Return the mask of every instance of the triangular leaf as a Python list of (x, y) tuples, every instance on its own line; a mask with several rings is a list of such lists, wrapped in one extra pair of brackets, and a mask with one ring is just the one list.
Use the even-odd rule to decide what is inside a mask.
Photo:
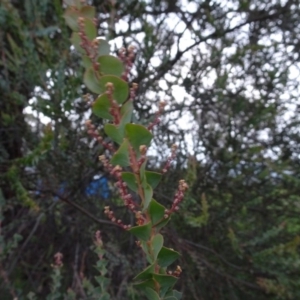
[(74, 31), (79, 31), (78, 23), (78, 19), (80, 15), (78, 10), (76, 10), (72, 7), (69, 7), (64, 13), (64, 18), (68, 26)]
[(173, 290), (173, 296), (178, 300), (180, 300), (182, 297), (182, 293), (175, 290)]
[(108, 98), (106, 93), (102, 94), (95, 100), (95, 101), (92, 106), (92, 110), (95, 115), (101, 118), (105, 119), (112, 120), (113, 118), (109, 111), (110, 107), (110, 102)]
[[(89, 20), (88, 30), (89, 32), (90, 21), (91, 23), (95, 15), (95, 8), (92, 6), (83, 6), (81, 10), (77, 10), (72, 7), (68, 7), (64, 14), (64, 17), (67, 24), (72, 30), (77, 32), (79, 31), (78, 20), (79, 17), (83, 17), (85, 21)], [(96, 35), (92, 35), (94, 36), (92, 39), (96, 37)]]
[[(82, 54), (86, 54), (86, 52), (81, 46), (81, 39), (78, 32), (73, 32), (70, 39), (75, 48), (78, 52)], [(98, 39), (97, 37), (98, 45), (98, 56), (108, 55), (110, 52), (110, 47), (107, 41), (102, 39)]]
[(141, 247), (146, 255), (146, 258), (149, 264), (150, 262), (150, 264), (154, 263), (154, 261), (151, 256), (150, 253), (151, 252), (149, 248), (148, 241), (147, 242), (143, 241), (141, 241)]
[(159, 253), (157, 257), (157, 259), (159, 266), (163, 267), (167, 267), (170, 265), (180, 257), (180, 254), (177, 252), (169, 248), (163, 247), (162, 248)]
[(155, 228), (157, 232), (162, 228), (167, 225), (171, 218), (170, 215), (169, 217), (165, 219), (165, 218), (163, 219), (159, 222), (155, 224)]
[(106, 40), (97, 38), (98, 44), (99, 44), (98, 49), (98, 55), (100, 56), (104, 55), (108, 55), (110, 52), (110, 46), (108, 42)]
[(85, 18), (93, 19), (95, 17), (96, 11), (95, 7), (93, 6), (86, 5), (82, 7), (80, 11), (80, 16), (84, 17)]
[(151, 233), (151, 223), (146, 223), (148, 224), (136, 226), (129, 229), (128, 231), (132, 233), (134, 235), (139, 239), (143, 241), (148, 241), (150, 239)]
[(132, 101), (127, 101), (122, 107), (120, 113), (121, 111), (121, 118), (120, 125), (124, 126), (125, 129), (126, 124), (130, 122), (132, 117), (133, 110), (133, 106)]
[(155, 224), (161, 220), (164, 219), (165, 212), (166, 208), (155, 200), (153, 199), (152, 199), (149, 206), (149, 212), (151, 219), (152, 223)]
[(106, 75), (112, 75), (119, 76), (119, 77), (123, 74), (124, 70), (124, 66), (121, 60), (116, 57), (109, 55), (103, 55), (98, 58), (98, 62), (100, 65), (100, 69), (101, 74)]
[(149, 279), (147, 280), (146, 280), (142, 282), (136, 283), (134, 284), (135, 288), (142, 289), (140, 290), (145, 290), (147, 288), (155, 289), (155, 281), (153, 279)]
[(175, 290), (171, 290), (167, 292), (164, 299), (164, 300), (168, 299), (166, 300), (172, 300), (170, 299), (176, 300), (180, 300), (182, 296), (182, 293), (179, 292)]
[(110, 82), (111, 83), (113, 84), (114, 88), (113, 97), (119, 104), (123, 104), (127, 99), (128, 98), (129, 90), (128, 83), (120, 78), (116, 76), (112, 75), (105, 75), (101, 77), (100, 78), (99, 82), (101, 91), (100, 93), (104, 93), (106, 90), (106, 84)]
[(177, 277), (169, 275), (153, 274), (153, 279), (159, 283), (160, 287), (160, 294), (163, 295), (171, 288), (173, 287), (178, 279)]
[(136, 281), (142, 281), (146, 280), (151, 279), (153, 274), (155, 270), (155, 264), (153, 264), (149, 266), (140, 273), (133, 279)]
[(153, 190), (151, 186), (148, 184), (144, 189), (144, 196), (143, 211), (145, 211), (148, 207), (152, 198), (153, 194)]
[(70, 39), (71, 42), (74, 46), (77, 51), (82, 54), (85, 54), (85, 50), (80, 46), (81, 40), (80, 36), (79, 36), (78, 32), (73, 32)]
[(126, 125), (125, 129), (126, 135), (128, 138), (130, 143), (136, 152), (139, 153), (139, 147), (142, 145), (149, 147), (153, 136), (149, 130), (145, 127), (141, 125), (137, 124), (131, 124), (131, 123)]
[(84, 83), (90, 91), (94, 92), (92, 93), (101, 94), (103, 90), (104, 89), (102, 89), (96, 74), (92, 67), (91, 69), (87, 69), (84, 74)]
[(125, 140), (123, 142), (117, 151), (116, 151), (111, 160), (111, 164), (117, 166), (115, 165), (120, 165), (121, 167), (125, 167), (130, 165), (129, 159), (128, 146), (128, 142), (129, 141)]
[(82, 62), (85, 69), (87, 69), (92, 68), (93, 64), (90, 58), (86, 55), (82, 55)]
[(133, 111), (133, 101), (131, 100), (129, 100), (125, 102), (121, 108), (121, 116), (123, 116), (129, 111)]
[(136, 178), (134, 174), (130, 172), (122, 172), (122, 177), (123, 181), (127, 184), (130, 189), (135, 192), (138, 190), (138, 186), (136, 180)]
[(147, 181), (151, 186), (154, 190), (156, 188), (160, 181), (162, 177), (162, 174), (160, 173), (150, 171), (146, 171), (145, 173)]
[(149, 300), (160, 300), (160, 298), (158, 294), (152, 289), (148, 287), (146, 287), (144, 291), (145, 294), (148, 299)]
[(158, 255), (161, 250), (162, 249), (164, 240), (162, 235), (160, 234), (156, 234), (151, 241), (151, 244), (153, 252), (153, 259), (156, 260)]
[(124, 132), (122, 135), (122, 130), (117, 126), (113, 124), (107, 123), (106, 125), (105, 123), (104, 129), (105, 133), (115, 142), (119, 144), (119, 145), (122, 144), (124, 137)]
[(97, 30), (95, 25), (92, 19), (86, 18), (84, 20), (84, 31), (87, 37), (90, 41), (94, 40), (97, 36)]

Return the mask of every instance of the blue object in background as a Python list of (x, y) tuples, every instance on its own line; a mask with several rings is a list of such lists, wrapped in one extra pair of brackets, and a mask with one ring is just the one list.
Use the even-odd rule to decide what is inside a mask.
[(109, 198), (111, 193), (108, 182), (107, 178), (103, 176), (102, 176), (99, 178), (95, 179), (91, 182), (89, 184), (86, 188), (85, 191), (85, 195), (88, 196), (99, 196), (105, 199), (107, 199)]
[[(100, 176), (98, 175), (94, 177), (94, 178), (86, 187), (84, 191), (84, 195), (89, 197), (93, 196), (100, 197), (105, 200), (109, 198), (111, 195), (111, 191), (109, 185), (108, 179), (104, 176)], [(56, 191), (58, 195), (63, 197), (67, 189), (67, 182), (63, 182), (59, 187), (60, 188)], [(38, 187), (37, 191), (35, 192), (36, 196), (41, 194), (41, 190), (43, 190), (43, 185), (41, 180), (39, 180), (37, 185)], [(55, 201), (59, 200), (59, 196), (55, 196), (54, 199)]]

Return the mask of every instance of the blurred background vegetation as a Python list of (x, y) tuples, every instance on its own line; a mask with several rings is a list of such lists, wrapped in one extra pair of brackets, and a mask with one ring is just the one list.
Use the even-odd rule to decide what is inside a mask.
[[(179, 179), (185, 178), (191, 187), (181, 209), (164, 232), (168, 244), (183, 254), (179, 262), (183, 270), (177, 289), (182, 291), (186, 300), (231, 299), (300, 299), (300, 217), (300, 143), (299, 127), (300, 7), (299, 0), (219, 0), (96, 0), (88, 2), (96, 6), (99, 23), (99, 35), (109, 39), (113, 52), (133, 44), (136, 48), (136, 57), (129, 81), (140, 84), (135, 102), (135, 118), (144, 123), (151, 119), (160, 99), (167, 100), (169, 104), (156, 131), (149, 167), (156, 170), (166, 160), (172, 143), (179, 145), (177, 160), (156, 191), (155, 198), (166, 205), (171, 202)], [(104, 150), (89, 138), (83, 124), (90, 115), (90, 108), (82, 97), (86, 90), (82, 83), (82, 69), (78, 53), (70, 46), (70, 32), (63, 19), (64, 6), (61, 0), (0, 0), (0, 212), (1, 222), (0, 245), (0, 299), (12, 299), (12, 291), (22, 300), (31, 291), (37, 293), (38, 299), (45, 299), (48, 292), (53, 255), (58, 251), (64, 254), (62, 290), (73, 289), (80, 299), (87, 299), (82, 292), (81, 276), (92, 279), (95, 273), (96, 256), (90, 249), (95, 231), (101, 229), (109, 263), (110, 291), (113, 299), (143, 299), (133, 291), (130, 283), (145, 262), (132, 237), (107, 221), (103, 215), (103, 206), (110, 205), (126, 222), (133, 222), (132, 216), (122, 207), (122, 203), (114, 193), (113, 184), (96, 159)], [(99, 194), (87, 193), (86, 189), (96, 176), (106, 176), (111, 187), (109, 197), (100, 190)], [(94, 119), (101, 130), (103, 121)]]

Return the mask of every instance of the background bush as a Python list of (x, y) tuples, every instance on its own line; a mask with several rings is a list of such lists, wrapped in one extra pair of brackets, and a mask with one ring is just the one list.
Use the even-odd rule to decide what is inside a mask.
[[(183, 272), (177, 288), (184, 293), (184, 299), (296, 299), (300, 298), (299, 263), (299, 129), (299, 4), (297, 0), (277, 1), (93, 1), (99, 16), (99, 36), (104, 36), (111, 41), (112, 49), (116, 51), (122, 46), (135, 45), (137, 54), (129, 80), (140, 84), (135, 104), (135, 117), (142, 123), (151, 118), (159, 100), (164, 99), (170, 102), (156, 131), (151, 168), (156, 169), (166, 158), (166, 149), (175, 142), (179, 145), (178, 156), (172, 170), (160, 185), (155, 196), (163, 204), (173, 200), (174, 182), (184, 177), (192, 187), (179, 213), (172, 221), (165, 233), (169, 243), (183, 255), (180, 262)], [(78, 54), (70, 45), (70, 33), (62, 16), (64, 9), (61, 1), (36, 0), (24, 1), (2, 0), (0, 6), (0, 189), (1, 214), (0, 293), (6, 299), (11, 299), (11, 290), (22, 300), (30, 291), (34, 291), (39, 299), (44, 299), (50, 290), (52, 257), (58, 251), (64, 254), (62, 292), (71, 287), (80, 296), (80, 271), (89, 279), (97, 273), (93, 266), (97, 258), (89, 249), (95, 230), (101, 229), (109, 263), (110, 293), (117, 299), (139, 299), (128, 285), (144, 263), (131, 235), (108, 223), (103, 214), (103, 207), (108, 204), (124, 218), (131, 219), (117, 197), (86, 196), (85, 190), (95, 175), (104, 174), (98, 159), (100, 147), (89, 138), (83, 125), (91, 110), (82, 97), (86, 90), (82, 83), (82, 69)], [(47, 123), (41, 122), (41, 116), (47, 116)], [(92, 120), (101, 127), (101, 120)]]

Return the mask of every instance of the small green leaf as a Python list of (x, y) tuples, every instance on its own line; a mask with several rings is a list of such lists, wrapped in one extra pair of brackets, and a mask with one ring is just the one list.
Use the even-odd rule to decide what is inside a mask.
[(154, 262), (154, 260), (152, 258), (150, 254), (150, 251), (149, 247), (148, 242), (141, 241), (141, 247), (146, 255), (146, 258), (149, 264), (155, 263)]
[(124, 66), (121, 60), (116, 57), (109, 55), (103, 55), (98, 58), (98, 62), (100, 65), (100, 72), (104, 75), (113, 75), (121, 77), (124, 71)]
[(182, 293), (181, 293), (176, 290), (171, 290), (167, 292), (165, 296), (164, 300), (167, 299), (169, 299), (180, 300), (182, 296)]
[(83, 55), (82, 57), (82, 61), (83, 65), (85, 68), (86, 69), (92, 68), (93, 64), (92, 66), (92, 62), (91, 60), (87, 55)]
[(78, 23), (78, 19), (80, 15), (79, 11), (74, 9), (73, 7), (69, 7), (64, 13), (64, 17), (67, 24), (73, 31), (79, 31)]
[(153, 274), (153, 279), (159, 283), (160, 287), (160, 292), (163, 296), (170, 288), (172, 288), (178, 279), (177, 277), (169, 275)]
[(182, 297), (182, 293), (177, 291), (178, 290), (173, 290), (173, 296), (178, 300), (180, 300)]
[[(125, 124), (121, 121), (119, 125), (111, 124), (106, 124), (104, 128), (107, 135), (114, 141), (120, 145), (123, 141), (125, 136)], [(123, 119), (127, 119), (125, 115)]]
[(92, 93), (100, 94), (105, 91), (102, 89), (96, 74), (92, 67), (91, 69), (87, 69), (84, 74), (84, 83), (90, 91), (94, 92)]
[(133, 109), (133, 102), (130, 98), (130, 100), (126, 101), (122, 107), (121, 108), (121, 116), (123, 116), (129, 111), (131, 111), (132, 113)]
[[(64, 17), (67, 24), (72, 30), (77, 32), (79, 31), (78, 20), (79, 17), (82, 17), (86, 20), (84, 21), (89, 20), (85, 25), (89, 23), (88, 27), (84, 29), (86, 29), (90, 30), (89, 28), (93, 19), (95, 15), (95, 8), (92, 6), (86, 6), (81, 9), (82, 10), (77, 10), (73, 7), (68, 7), (64, 14)], [(96, 37), (95, 35), (92, 39)], [(84, 32), (88, 33), (87, 31)]]
[(106, 291), (104, 295), (102, 290), (101, 298), (98, 300), (110, 300), (111, 298), (110, 296)]
[(121, 104), (127, 99), (129, 91), (128, 84), (123, 80), (117, 77), (112, 75), (109, 75), (101, 76), (99, 80), (93, 68), (87, 69), (84, 75), (84, 82), (89, 89), (93, 92), (99, 94), (105, 93), (106, 91), (106, 84), (109, 82), (113, 84), (114, 88), (113, 98), (120, 104)]
[(167, 273), (166, 268), (162, 268), (162, 266), (159, 270), (159, 274), (161, 274), (166, 275)]
[(117, 166), (115, 165), (120, 165), (121, 167), (125, 167), (130, 165), (129, 159), (128, 146), (128, 142), (129, 141), (125, 140), (123, 142), (117, 151), (116, 151), (111, 160), (111, 164)]
[(140, 273), (133, 279), (136, 281), (140, 281), (147, 280), (152, 278), (152, 274), (154, 273), (155, 269), (155, 264), (153, 264), (149, 266)]
[(110, 46), (108, 42), (106, 40), (102, 39), (97, 39), (99, 44), (98, 51), (98, 55), (100, 56), (105, 55), (109, 55), (110, 51)]
[(148, 299), (149, 300), (160, 300), (160, 298), (158, 294), (152, 289), (148, 287), (146, 287), (144, 291), (145, 294)]
[(84, 22), (84, 31), (87, 37), (90, 41), (94, 40), (97, 36), (97, 30), (95, 25), (93, 21), (94, 20), (89, 19), (85, 19)]
[(158, 264), (162, 267), (167, 267), (173, 263), (173, 262), (179, 258), (180, 254), (177, 252), (169, 248), (163, 247), (162, 248), (159, 253), (157, 257)]
[(132, 101), (127, 101), (122, 107), (120, 113), (121, 111), (121, 119), (120, 123), (125, 129), (126, 124), (130, 122), (132, 117), (133, 110), (133, 106)]
[[(81, 39), (78, 33), (79, 32), (73, 32), (70, 39), (71, 43), (73, 44), (75, 48), (79, 53), (84, 54), (86, 53), (84, 49), (80, 46), (81, 42)], [(107, 41), (102, 39), (97, 39), (99, 44), (98, 49), (98, 56), (104, 55), (108, 55), (110, 52), (110, 47)]]
[(70, 39), (71, 42), (74, 46), (77, 51), (82, 54), (85, 54), (85, 50), (80, 46), (81, 42), (81, 39), (78, 33), (79, 32), (73, 32)]
[(81, 7), (81, 5), (80, 0), (66, 0), (64, 1), (66, 5), (71, 6), (75, 6), (79, 8)]
[(87, 37), (90, 41), (94, 40), (97, 36), (97, 30), (95, 25), (92, 19), (86, 18), (84, 20), (84, 31)]
[(153, 194), (153, 190), (151, 186), (148, 184), (144, 189), (144, 196), (143, 211), (145, 211), (148, 207), (152, 198)]
[(145, 173), (147, 181), (151, 186), (154, 190), (156, 188), (160, 181), (162, 177), (162, 174), (160, 173), (150, 171), (146, 171)]
[(106, 84), (109, 82), (113, 84), (114, 88), (113, 98), (120, 104), (123, 104), (127, 99), (129, 94), (129, 90), (128, 83), (120, 78), (116, 76), (112, 75), (105, 75), (101, 77), (100, 78), (99, 83), (101, 88), (101, 92), (99, 93), (104, 93), (106, 90)]
[(80, 11), (80, 16), (84, 17), (85, 18), (93, 19), (94, 18), (96, 14), (96, 10), (94, 6), (93, 6), (85, 5), (87, 6), (83, 6)]
[(119, 144), (119, 145), (122, 144), (124, 137), (124, 131), (122, 135), (122, 130), (117, 126), (113, 124), (107, 123), (106, 125), (105, 123), (104, 129), (105, 133), (115, 142)]
[(137, 192), (138, 188), (137, 181), (136, 183), (136, 178), (134, 174), (130, 172), (122, 172), (122, 178), (123, 180), (128, 186), (132, 191)]
[(146, 280), (142, 282), (136, 283), (134, 284), (135, 288), (142, 289), (140, 290), (145, 290), (147, 288), (155, 289), (155, 281), (153, 279), (149, 279), (147, 280)]
[(141, 125), (137, 124), (131, 124), (131, 123), (126, 125), (125, 129), (126, 135), (128, 138), (130, 143), (136, 152), (139, 153), (139, 148), (141, 145), (145, 145), (149, 147), (153, 136), (149, 130), (145, 127)]
[(152, 223), (155, 224), (161, 220), (164, 219), (165, 211), (166, 208), (155, 200), (153, 199), (152, 199), (149, 206), (149, 212), (151, 219)]
[(162, 249), (164, 240), (162, 235), (160, 234), (156, 234), (153, 238), (151, 242), (152, 247), (153, 251), (153, 259), (156, 260), (158, 255), (161, 250)]
[(157, 232), (162, 228), (167, 225), (171, 218), (169, 216), (166, 220), (165, 218), (163, 219), (159, 222), (154, 225), (156, 226), (154, 226)]
[(99, 117), (104, 119), (113, 120), (113, 118), (109, 111), (110, 109), (110, 102), (108, 98), (106, 93), (102, 94), (95, 100), (95, 101), (92, 106), (92, 110), (95, 115)]
[(150, 239), (151, 233), (151, 223), (146, 223), (148, 224), (133, 227), (128, 230), (130, 232), (134, 235), (139, 239), (143, 241), (148, 241)]
[[(145, 168), (146, 170), (147, 158), (142, 164), (140, 167), (140, 176), (141, 184), (143, 188), (147, 188), (148, 184), (147, 182), (146, 173)], [(138, 156), (139, 158), (139, 155)]]

